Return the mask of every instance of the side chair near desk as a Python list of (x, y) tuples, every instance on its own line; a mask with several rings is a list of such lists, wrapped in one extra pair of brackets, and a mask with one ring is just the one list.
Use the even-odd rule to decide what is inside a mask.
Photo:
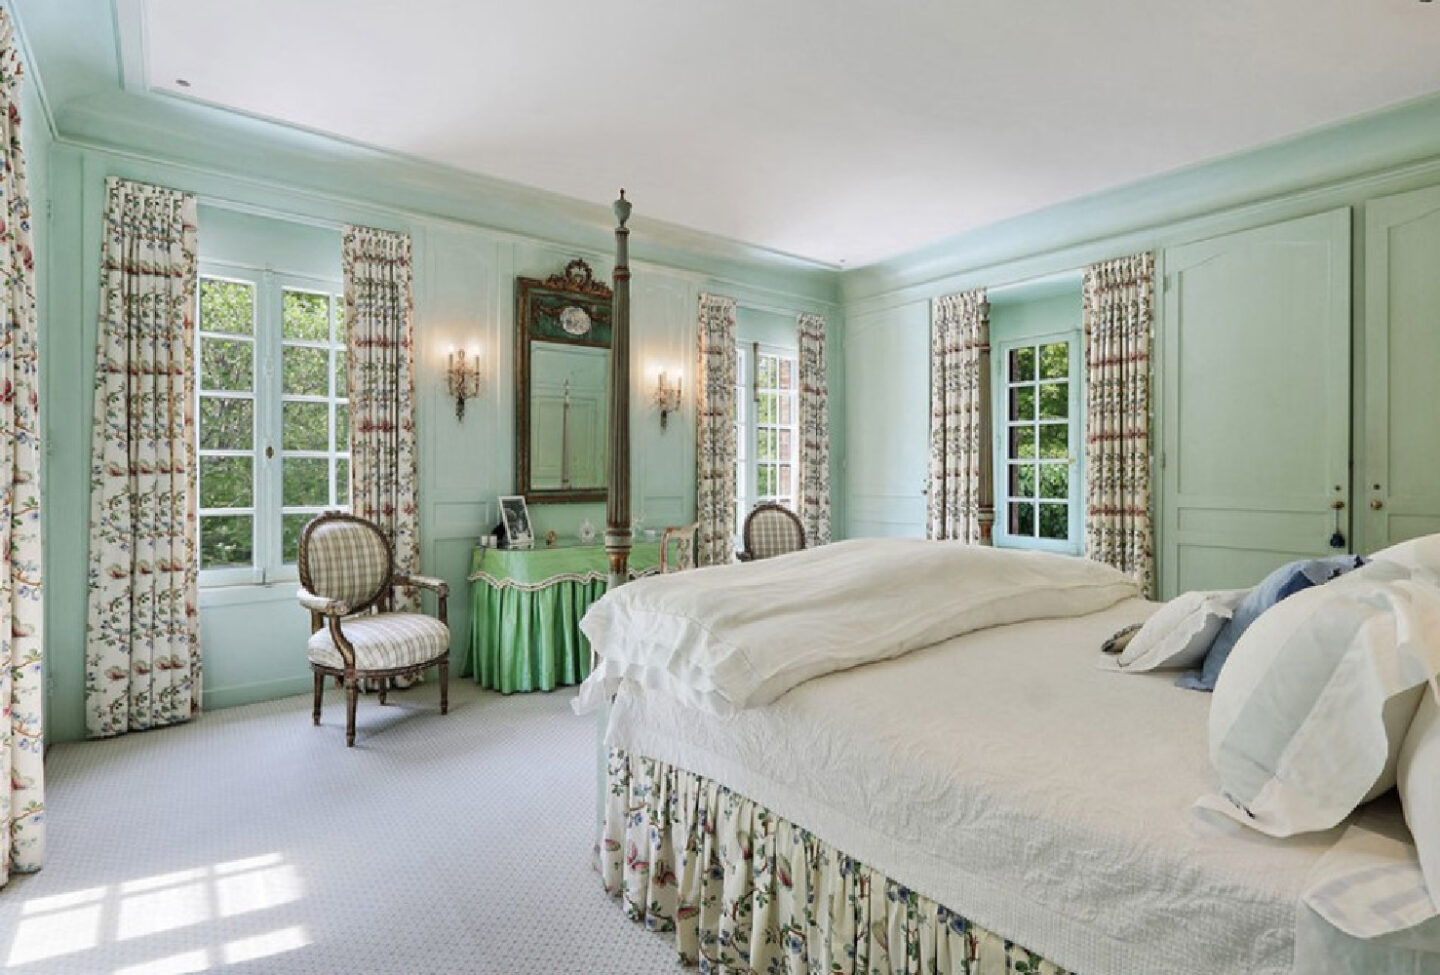
[[(421, 675), (429, 667), (438, 667), (441, 715), (448, 713), (448, 675), (450, 632), (447, 621), (448, 584), (439, 579), (395, 572), (392, 546), (377, 525), (353, 515), (329, 511), (308, 523), (302, 534), (298, 551), (299, 603), (311, 612), (312, 634), (308, 642), (309, 663), (314, 674), (313, 723), (320, 723), (325, 678), (333, 675), (346, 691), (346, 746), (354, 745), (357, 696), (361, 681), (380, 681), (379, 703), (385, 704), (385, 691), (391, 678)], [(431, 590), (438, 595), (438, 615), (392, 612), (394, 588), (411, 585)]]

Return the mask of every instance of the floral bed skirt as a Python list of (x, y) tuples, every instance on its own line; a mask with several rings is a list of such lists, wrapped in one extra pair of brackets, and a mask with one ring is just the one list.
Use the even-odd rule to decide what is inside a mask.
[(626, 915), (655, 931), (673, 931), (681, 962), (718, 975), (753, 972), (846, 975), (993, 975), (1016, 973), (1064, 975), (1063, 969), (981, 927), (843, 854), (807, 831), (713, 781), (654, 760), (612, 749), (608, 756), (604, 826), (599, 849), (599, 866), (607, 893), (621, 897)]

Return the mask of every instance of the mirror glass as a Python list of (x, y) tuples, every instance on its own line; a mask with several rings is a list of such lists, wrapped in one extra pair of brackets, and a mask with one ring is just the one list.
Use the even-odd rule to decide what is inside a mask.
[(531, 491), (603, 489), (605, 485), (607, 437), (609, 367), (609, 350), (533, 340), (530, 347), (530, 469)]
[(578, 259), (545, 280), (518, 278), (516, 284), (516, 449), (518, 492), (535, 502), (600, 501), (605, 500), (608, 432), (610, 354), (611, 288), (595, 280), (588, 265)]

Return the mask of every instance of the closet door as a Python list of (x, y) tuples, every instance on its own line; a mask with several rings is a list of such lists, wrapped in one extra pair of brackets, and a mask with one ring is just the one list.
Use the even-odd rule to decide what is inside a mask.
[(1160, 478), (1162, 483), (1161, 589), (1167, 597), (1187, 590), (1251, 586), (1272, 568), (1296, 558), (1335, 553), (1329, 544), (1338, 522), (1348, 546), (1350, 409), (1350, 212), (1340, 210), (1174, 248), (1165, 252)]
[(1417, 535), (1440, 532), (1440, 187), (1375, 200), (1366, 205), (1364, 443), (1357, 446), (1364, 550), (1373, 551)]
[(926, 498), (924, 492), (928, 470), (929, 384), (929, 301), (921, 300), (878, 311), (860, 312), (846, 317), (844, 349), (845, 362), (846, 498), (846, 537), (889, 536), (923, 537), (926, 530)]

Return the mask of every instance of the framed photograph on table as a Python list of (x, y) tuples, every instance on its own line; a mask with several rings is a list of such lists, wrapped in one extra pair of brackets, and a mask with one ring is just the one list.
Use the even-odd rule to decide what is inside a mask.
[(500, 496), (499, 501), (506, 546), (514, 548), (523, 548), (533, 544), (533, 532), (524, 495)]

